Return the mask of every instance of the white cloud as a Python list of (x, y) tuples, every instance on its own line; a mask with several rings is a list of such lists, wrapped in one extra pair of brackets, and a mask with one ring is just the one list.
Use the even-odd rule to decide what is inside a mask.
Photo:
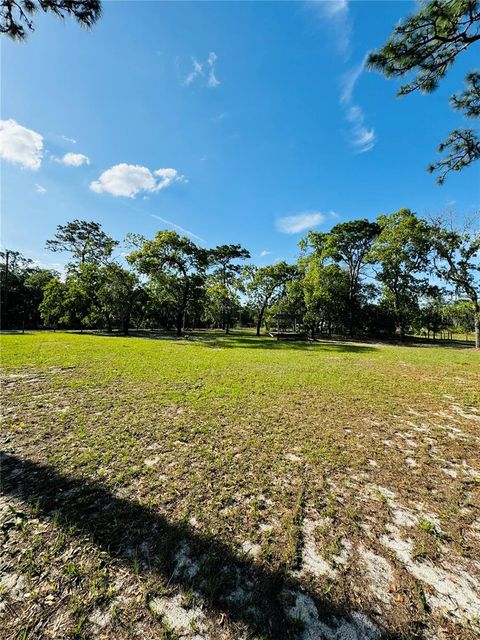
[(214, 122), (219, 122), (227, 118), (229, 114), (228, 113), (228, 112), (223, 111), (225, 112), (221, 112), (217, 115), (212, 117), (211, 120)]
[(98, 179), (90, 184), (90, 189), (98, 193), (106, 192), (116, 196), (121, 196), (133, 198), (139, 193), (143, 191), (150, 192), (157, 192), (169, 186), (175, 181), (184, 182), (186, 181), (185, 177), (178, 174), (177, 170), (170, 168), (162, 168), (152, 171), (146, 167), (139, 165), (131, 165), (126, 163), (122, 163), (113, 166), (102, 173)]
[(325, 220), (325, 216), (321, 213), (317, 211), (307, 211), (302, 213), (277, 219), (276, 224), (276, 229), (282, 233), (291, 234), (299, 233), (308, 229), (319, 225)]
[(63, 135), (62, 136), (63, 140), (72, 144), (76, 144), (77, 142), (76, 140), (70, 137)]
[(152, 217), (170, 226), (171, 226), (177, 230), (187, 234), (188, 235), (202, 242), (206, 243), (206, 240), (205, 240), (192, 232), (162, 217), (155, 214), (151, 214), (151, 218)]
[(363, 72), (365, 68), (366, 61), (368, 56), (367, 53), (361, 63), (361, 64), (347, 72), (343, 77), (342, 82), (342, 90), (340, 100), (341, 104), (348, 104), (352, 101), (354, 89), (356, 84)]
[(262, 250), (260, 253), (260, 257), (264, 257), (268, 255), (270, 255), (273, 253), (270, 251), (266, 250)]
[(339, 14), (343, 14), (348, 13), (348, 0), (321, 0), (320, 4), (321, 4), (324, 11), (326, 15), (331, 16), (338, 16)]
[[(374, 128), (368, 129), (364, 123), (365, 118), (361, 108), (353, 104), (355, 87), (364, 70), (367, 56), (366, 55), (360, 64), (343, 75), (341, 86), (340, 103), (346, 108), (346, 117), (351, 126), (351, 143), (357, 153), (363, 153), (373, 149), (376, 140)], [(325, 0), (317, 1), (309, 0), (306, 5), (313, 11), (320, 20), (328, 22), (329, 27), (334, 35), (338, 51), (346, 57), (349, 50), (353, 31), (352, 22), (349, 11), (349, 0)]]
[(43, 156), (43, 136), (32, 130), (20, 125), (13, 119), (7, 120), (0, 120), (0, 157), (10, 162), (20, 165), (25, 168), (36, 170), (40, 168)]
[(307, 0), (306, 4), (308, 8), (314, 12), (317, 18), (323, 21), (328, 21), (330, 29), (335, 41), (335, 45), (340, 54), (347, 55), (352, 34), (352, 26), (349, 13), (349, 4), (348, 0)]
[(47, 189), (41, 185), (37, 183), (35, 184), (36, 192), (43, 195), (44, 194), (47, 192)]
[(78, 153), (68, 152), (60, 159), (58, 161), (67, 166), (78, 167), (84, 164), (90, 164), (90, 159), (86, 155)]
[(191, 72), (187, 76), (183, 82), (184, 86), (189, 86), (197, 77), (203, 75), (203, 66), (194, 58), (192, 58), (193, 68)]
[(192, 69), (188, 75), (184, 78), (183, 85), (185, 86), (189, 86), (198, 78), (202, 78), (204, 81), (206, 86), (210, 88), (214, 88), (221, 84), (216, 76), (215, 71), (215, 67), (217, 59), (217, 55), (213, 52), (210, 52), (205, 63), (200, 63), (196, 58), (192, 58)]
[(217, 55), (213, 52), (210, 52), (208, 59), (208, 64), (210, 68), (207, 82), (207, 86), (211, 88), (217, 87), (221, 82), (216, 78), (215, 71), (215, 64), (217, 59)]
[(352, 126), (351, 133), (351, 143), (359, 154), (370, 150), (374, 147), (376, 139), (374, 129), (367, 129), (364, 124), (364, 117), (363, 112), (359, 106), (353, 105), (348, 109), (346, 117)]
[(66, 265), (63, 263), (44, 261), (33, 258), (32, 262), (34, 266), (44, 269), (49, 269), (58, 272), (63, 277)]
[(350, 71), (343, 77), (342, 88), (340, 102), (346, 110), (346, 118), (351, 126), (350, 136), (351, 142), (357, 153), (363, 153), (370, 150), (374, 147), (376, 140), (374, 128), (368, 129), (365, 125), (365, 118), (362, 110), (358, 105), (353, 104), (354, 92), (355, 87), (364, 69), (367, 56), (365, 56), (361, 64)]

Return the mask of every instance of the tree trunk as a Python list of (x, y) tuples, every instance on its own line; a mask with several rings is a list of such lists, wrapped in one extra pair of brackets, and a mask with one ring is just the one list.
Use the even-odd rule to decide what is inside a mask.
[(8, 288), (9, 282), (8, 284), (9, 270), (9, 252), (10, 251), (6, 250), (5, 255), (6, 256), (5, 261), (5, 289), (3, 305), (4, 323), (4, 328), (8, 328), (9, 324), (8, 323)]
[(123, 333), (125, 336), (129, 334), (129, 316), (124, 316), (122, 319), (122, 329)]
[(354, 333), (354, 310), (356, 299), (356, 282), (352, 281), (352, 276), (350, 276), (351, 279), (349, 292), (348, 315), (348, 332), (350, 337), (352, 337)]
[(185, 319), (185, 315), (188, 301), (189, 289), (188, 280), (185, 284), (182, 299), (181, 306), (177, 314), (176, 321), (176, 333), (177, 337), (181, 337)]
[(257, 319), (256, 334), (258, 336), (260, 336), (262, 323), (263, 323), (263, 319), (265, 310), (265, 304), (260, 310), (258, 320)]
[(477, 302), (475, 305), (475, 347), (476, 349), (480, 349), (480, 304)]
[(225, 313), (224, 318), (224, 324), (225, 334), (229, 334), (230, 330), (230, 326), (231, 320), (230, 310), (229, 310)]
[(176, 324), (176, 333), (177, 337), (180, 337), (182, 335), (183, 319), (183, 314), (179, 314), (177, 315)]

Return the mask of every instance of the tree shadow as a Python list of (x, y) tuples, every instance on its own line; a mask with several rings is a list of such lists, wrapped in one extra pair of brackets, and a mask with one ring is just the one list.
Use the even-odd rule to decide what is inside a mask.
[(379, 348), (368, 344), (354, 344), (349, 342), (331, 339), (303, 340), (294, 341), (292, 340), (277, 340), (269, 336), (254, 336), (246, 334), (241, 334), (233, 333), (226, 335), (220, 335), (216, 334), (203, 336), (193, 334), (189, 339), (197, 344), (212, 348), (237, 348), (260, 349), (283, 351), (308, 351), (312, 352), (319, 351), (346, 352), (355, 353), (370, 352), (377, 351)]
[[(252, 634), (258, 634), (270, 640), (293, 639), (298, 625), (287, 616), (285, 609), (299, 593), (311, 598), (317, 608), (321, 620), (330, 625), (334, 634), (335, 626), (350, 620), (354, 631), (358, 622), (352, 618), (347, 610), (318, 599), (315, 594), (309, 592), (294, 578), (281, 571), (271, 570), (235, 553), (227, 546), (210, 535), (202, 535), (185, 524), (171, 523), (161, 515), (134, 501), (119, 497), (98, 482), (61, 475), (51, 467), (17, 457), (7, 453), (0, 453), (2, 492), (23, 500), (36, 503), (36, 516), (54, 520), (61, 526), (67, 527), (74, 524), (79, 532), (87, 535), (100, 550), (145, 576), (155, 574), (184, 589), (194, 589), (205, 599), (208, 609), (225, 614), (230, 622), (244, 624)], [(179, 570), (178, 553), (200, 560), (196, 572)], [(245, 591), (246, 599), (237, 601), (231, 596), (240, 589)], [(370, 638), (359, 628), (350, 638)]]
[(12, 329), (0, 329), (0, 335), (32, 335), (33, 331), (32, 330)]
[[(221, 332), (200, 330), (185, 332), (183, 336), (179, 337), (171, 333), (143, 330), (133, 330), (128, 336), (115, 332), (109, 333), (101, 331), (83, 331), (82, 335), (91, 335), (101, 337), (141, 338), (145, 339), (191, 343), (209, 348), (220, 349), (234, 349), (238, 348), (259, 349), (282, 351), (312, 351), (319, 350), (324, 351), (357, 353), (378, 351), (378, 348), (367, 343), (363, 344), (354, 343), (337, 339), (327, 339), (288, 341), (279, 341), (267, 335), (257, 336), (250, 333), (235, 331), (228, 334)], [(74, 333), (81, 334), (78, 330)]]

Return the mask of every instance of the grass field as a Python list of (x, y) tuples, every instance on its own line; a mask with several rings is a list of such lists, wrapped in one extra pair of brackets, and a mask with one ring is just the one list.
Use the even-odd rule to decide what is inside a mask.
[(172, 638), (206, 639), (301, 638), (305, 640), (368, 640), (381, 637), (474, 640), (480, 631), (480, 354), (471, 349), (381, 345), (370, 343), (281, 343), (247, 334), (192, 334), (189, 339), (116, 337), (62, 333), (2, 335), (3, 419), (1, 426), (2, 458), (0, 636), (4, 638)]

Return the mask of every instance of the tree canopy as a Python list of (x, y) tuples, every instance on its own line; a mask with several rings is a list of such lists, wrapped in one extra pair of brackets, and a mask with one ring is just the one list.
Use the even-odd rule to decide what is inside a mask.
[(91, 262), (106, 261), (111, 255), (114, 248), (119, 243), (114, 240), (103, 231), (100, 224), (93, 222), (75, 220), (64, 225), (59, 225), (53, 239), (47, 240), (46, 245), (47, 249), (54, 252), (66, 252), (71, 253), (74, 262), (81, 264)]
[[(368, 58), (368, 66), (381, 72), (387, 77), (402, 77), (413, 73), (413, 78), (402, 85), (398, 91), (399, 95), (405, 95), (418, 90), (427, 93), (434, 91), (453, 64), (458, 55), (480, 39), (480, 3), (476, 0), (430, 0), (421, 3), (419, 10), (398, 25), (383, 48), (370, 54)], [(449, 172), (460, 170), (480, 158), (480, 141), (476, 132), (470, 128), (456, 128), (439, 146), (439, 152), (447, 152), (445, 158), (429, 166), (430, 173), (438, 171), (437, 181), (442, 184)], [(479, 92), (478, 73), (472, 72), (466, 78), (467, 89), (463, 94), (451, 96), (451, 104), (456, 110), (463, 111), (466, 117), (478, 117)]]
[(441, 332), (476, 333), (476, 343), (480, 348), (480, 236), (477, 227), (457, 229), (442, 220), (426, 221), (407, 208), (378, 216), (375, 221), (363, 219), (337, 224), (328, 232), (310, 232), (301, 240), (298, 258), (292, 264), (282, 261), (263, 266), (247, 263), (250, 253), (238, 243), (205, 248), (174, 231), (160, 231), (151, 239), (132, 234), (127, 237), (130, 253), (113, 256), (113, 250), (119, 243), (105, 233), (100, 224), (79, 220), (59, 226), (55, 235), (46, 245), (56, 251), (68, 251), (72, 257), (63, 276), (37, 265), (18, 252), (8, 250), (0, 254), (2, 325), (9, 328), (46, 326), (79, 329), (91, 328), (129, 333), (130, 328), (173, 330), (179, 335), (194, 328), (220, 328), (227, 332), (239, 325), (255, 328), (257, 335), (272, 328), (308, 334), (311, 340), (336, 335), (399, 337), (404, 341), (410, 335), (437, 336)]
[(25, 40), (29, 31), (34, 31), (34, 16), (38, 11), (49, 12), (62, 19), (68, 16), (74, 18), (82, 27), (91, 28), (101, 16), (102, 9), (100, 0), (0, 0), (0, 33), (4, 34), (15, 40)]
[(435, 250), (434, 267), (437, 275), (445, 281), (453, 284), (458, 291), (466, 295), (472, 305), (476, 336), (476, 347), (480, 349), (480, 232), (466, 229), (460, 231), (448, 226), (441, 219), (437, 219), (431, 227), (432, 244)]

